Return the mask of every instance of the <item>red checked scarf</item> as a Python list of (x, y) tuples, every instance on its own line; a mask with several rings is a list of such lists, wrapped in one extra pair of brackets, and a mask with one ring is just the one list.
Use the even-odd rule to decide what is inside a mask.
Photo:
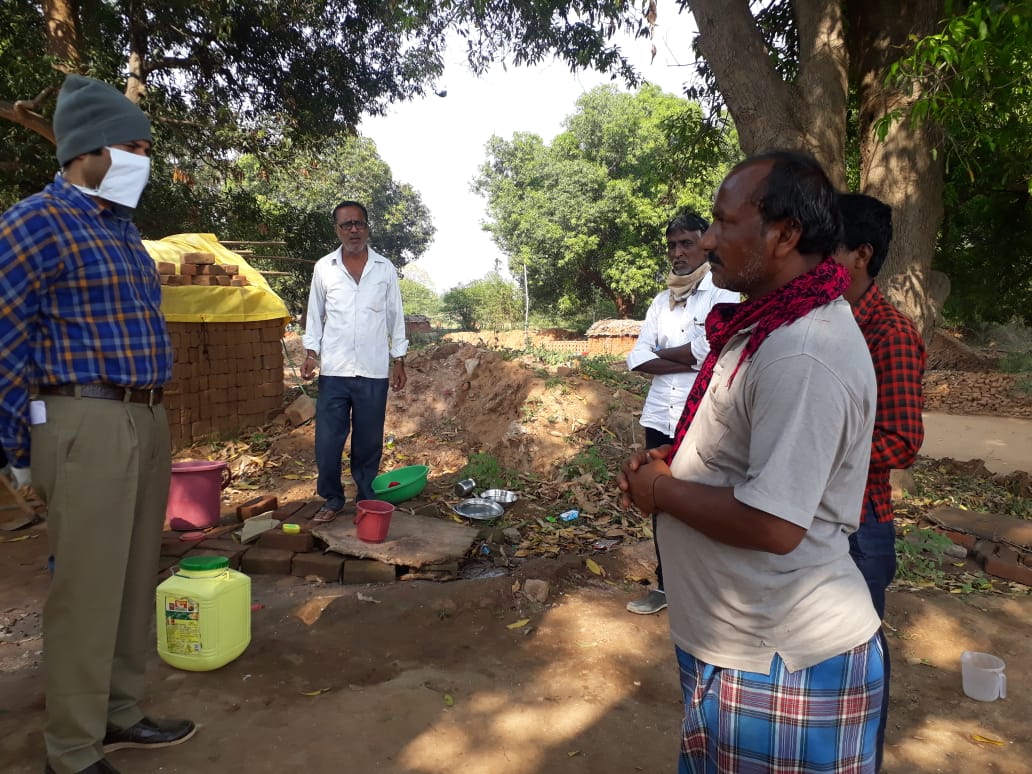
[(826, 304), (841, 295), (849, 287), (850, 277), (848, 271), (827, 256), (814, 269), (799, 276), (777, 290), (763, 297), (738, 304), (716, 304), (706, 318), (706, 332), (710, 350), (690, 391), (675, 431), (673, 447), (665, 460), (670, 464), (694, 417), (711, 380), (716, 362), (733, 335), (746, 328), (754, 326), (740, 358), (727, 382), (729, 387), (742, 364), (757, 351), (767, 336), (776, 329), (801, 318), (816, 308)]

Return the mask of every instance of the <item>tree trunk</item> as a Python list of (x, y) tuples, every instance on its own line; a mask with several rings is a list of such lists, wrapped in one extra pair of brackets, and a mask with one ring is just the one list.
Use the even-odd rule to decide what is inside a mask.
[(47, 42), (47, 52), (54, 58), (56, 69), (66, 73), (77, 72), (81, 63), (78, 20), (71, 2), (67, 0), (44, 0), (43, 4)]
[[(867, 0), (850, 4), (851, 51), (858, 87), (861, 173), (860, 190), (893, 206), (894, 235), (887, 260), (877, 280), (896, 307), (913, 319), (924, 339), (929, 340), (938, 311), (927, 290), (932, 286), (931, 265), (943, 212), (944, 166), (939, 128), (926, 122), (914, 126), (909, 119), (909, 109), (918, 95), (916, 88), (910, 95), (884, 81), (887, 68), (908, 50), (910, 37), (933, 34), (944, 13), (942, 0), (921, 0), (900, 4), (891, 0)], [(878, 138), (875, 125), (888, 112), (899, 109), (903, 116), (891, 124), (883, 140)]]
[(750, 155), (773, 150), (805, 150), (821, 162), (833, 183), (840, 188), (845, 187), (845, 148), (848, 75), (841, 2), (837, 0), (794, 0), (793, 8), (800, 36), (800, 61), (798, 83), (786, 83), (775, 70), (750, 8), (749, 0), (691, 0), (690, 7), (699, 30), (698, 47), (714, 74), (721, 94), (735, 122), (743, 152)]

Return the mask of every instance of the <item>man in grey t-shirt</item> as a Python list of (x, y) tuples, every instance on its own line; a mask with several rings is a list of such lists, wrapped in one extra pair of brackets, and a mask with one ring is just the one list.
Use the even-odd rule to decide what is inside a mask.
[(706, 332), (712, 348), (690, 393), (672, 446), (637, 454), (626, 462), (617, 480), (626, 500), (647, 513), (658, 512), (658, 538), (686, 708), (679, 771), (692, 772), (787, 769), (874, 772), (875, 738), (883, 688), (879, 623), (863, 579), (848, 554), (848, 535), (855, 530), (866, 477), (876, 400), (874, 374), (867, 347), (841, 294), (850, 279), (829, 257), (836, 245), (840, 223), (833, 186), (814, 159), (795, 153), (773, 153), (743, 161), (723, 181), (715, 202), (713, 224), (703, 237), (715, 285), (744, 293), (748, 300), (710, 317)]

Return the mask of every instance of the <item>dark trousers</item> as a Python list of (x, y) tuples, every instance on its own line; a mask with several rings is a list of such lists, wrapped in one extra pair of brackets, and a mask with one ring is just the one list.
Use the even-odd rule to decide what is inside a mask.
[(320, 376), (316, 418), (315, 455), (318, 472), (317, 493), (326, 500), (327, 506), (336, 509), (342, 507), (346, 501), (341, 476), (341, 458), (347, 437), (351, 433), (350, 471), (358, 491), (358, 499), (373, 499), (372, 481), (378, 473), (382, 454), (383, 434), (389, 382), (386, 378)]
[[(850, 554), (866, 580), (874, 606), (880, 618), (884, 619), (887, 586), (892, 582), (896, 571), (895, 534), (893, 521), (877, 523), (872, 501), (865, 500), (863, 519), (857, 531), (849, 536)], [(884, 653), (884, 674), (885, 686), (880, 720), (878, 728), (876, 765), (877, 771), (881, 769), (889, 703), (890, 660), (888, 645), (882, 628), (879, 633)]]
[[(645, 445), (648, 450), (673, 443), (673, 438), (653, 428), (645, 427)], [(652, 514), (652, 527), (657, 563), (656, 567), (657, 589), (663, 592), (664, 588), (660, 555), (659, 551), (657, 527), (657, 514)]]

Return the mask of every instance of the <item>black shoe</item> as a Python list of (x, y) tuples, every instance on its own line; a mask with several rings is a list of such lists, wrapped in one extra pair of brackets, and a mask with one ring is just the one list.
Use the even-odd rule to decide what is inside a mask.
[(116, 729), (109, 727), (103, 741), (103, 749), (105, 753), (128, 748), (153, 749), (177, 745), (191, 738), (197, 730), (195, 724), (188, 720), (172, 720), (158, 721), (145, 717), (128, 729)]
[[(118, 770), (109, 763), (105, 759), (101, 759), (88, 767), (76, 773), (79, 774), (119, 774)], [(45, 766), (45, 774), (57, 774), (48, 762)]]

